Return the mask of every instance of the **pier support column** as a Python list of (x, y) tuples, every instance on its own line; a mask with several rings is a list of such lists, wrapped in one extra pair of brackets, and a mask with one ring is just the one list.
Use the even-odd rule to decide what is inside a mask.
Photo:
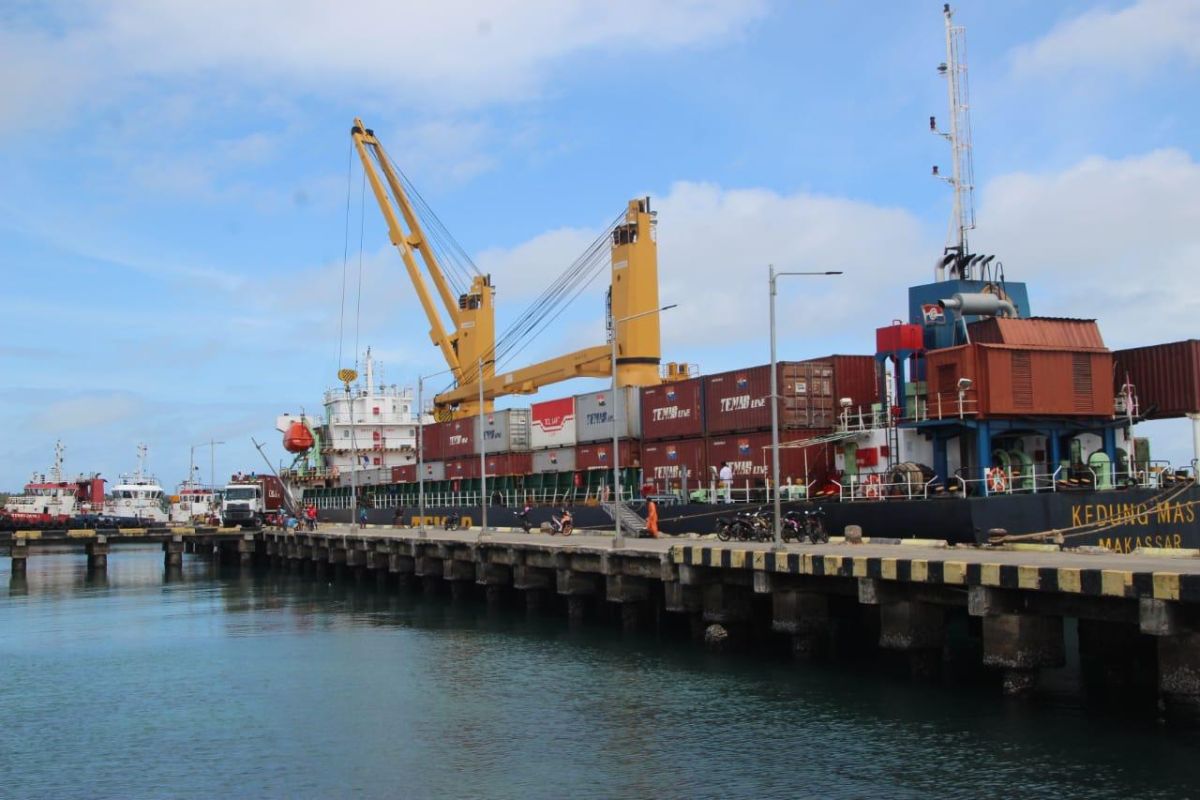
[(181, 568), (183, 561), (183, 557), (185, 546), (183, 537), (178, 534), (163, 542), (164, 562), (164, 566), (169, 569), (174, 568)]
[(782, 588), (772, 592), (772, 630), (791, 636), (793, 655), (805, 660), (827, 655), (831, 628), (828, 596), (820, 593), (787, 588)]
[(12, 576), (25, 575), (27, 566), (27, 561), (29, 554), (29, 548), (28, 539), (21, 537), (13, 540), (11, 548), (11, 564)]
[(556, 573), (556, 586), (558, 594), (567, 596), (568, 621), (573, 625), (577, 625), (584, 620), (592, 598), (598, 593), (599, 585), (599, 576), (594, 574), (577, 572), (569, 569), (558, 569)]
[(242, 538), (237, 542), (238, 563), (242, 566), (250, 566), (253, 562), (256, 548), (255, 538), (254, 534), (244, 534)]
[(1003, 689), (1005, 694), (1012, 696), (1026, 695), (1035, 690), (1040, 667), (1061, 667), (1065, 662), (1062, 617), (1003, 613), (983, 617), (983, 665), (1003, 669)]
[(910, 668), (915, 677), (932, 677), (939, 672), (945, 638), (945, 613), (943, 607), (927, 603), (905, 600), (880, 604), (880, 629), (879, 646), (884, 649), (903, 652), (908, 655)]
[(109, 551), (109, 544), (106, 536), (98, 535), (94, 539), (88, 542), (85, 547), (87, 555), (87, 567), (89, 571), (105, 571), (107, 566), (107, 559)]
[(1158, 638), (1158, 666), (1159, 670), (1158, 685), (1165, 710), (1169, 716), (1187, 720), (1193, 724), (1200, 719), (1200, 633), (1191, 631), (1173, 635)]
[(648, 615), (647, 603), (649, 596), (649, 586), (646, 578), (619, 574), (606, 575), (606, 599), (610, 602), (619, 604), (623, 631), (631, 633), (639, 631)]
[(752, 590), (750, 586), (731, 584), (718, 582), (705, 585), (702, 590), (703, 607), (702, 618), (707, 625), (704, 632), (704, 643), (710, 650), (724, 650), (738, 643), (743, 638), (752, 614)]

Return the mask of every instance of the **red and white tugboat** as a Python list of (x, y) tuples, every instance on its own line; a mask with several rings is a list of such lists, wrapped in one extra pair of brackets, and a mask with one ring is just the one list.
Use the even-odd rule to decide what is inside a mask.
[(99, 512), (104, 502), (104, 480), (97, 474), (79, 476), (73, 480), (63, 480), (64, 445), (59, 440), (55, 445), (55, 460), (49, 475), (36, 472), (25, 486), (23, 494), (9, 497), (0, 513), (0, 529), (42, 529), (68, 526), (79, 517)]

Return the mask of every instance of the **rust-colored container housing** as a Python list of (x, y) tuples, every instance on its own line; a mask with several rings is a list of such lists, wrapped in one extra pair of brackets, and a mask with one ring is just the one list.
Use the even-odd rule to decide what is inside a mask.
[(681, 381), (642, 388), (640, 400), (642, 438), (647, 441), (687, 438), (702, 435), (704, 431), (703, 408), (703, 379), (699, 377)]
[[(718, 470), (724, 461), (732, 467), (736, 483), (749, 479), (756, 486), (764, 485), (771, 474), (771, 432), (752, 432), (709, 437), (707, 441), (707, 465)], [(818, 483), (824, 480), (832, 464), (832, 450), (828, 443), (805, 447), (791, 446), (828, 432), (827, 430), (792, 431), (780, 439), (780, 484)]]
[(1094, 320), (1064, 318), (1036, 317), (1023, 319), (1013, 318), (991, 317), (972, 323), (968, 327), (969, 340), (973, 343), (986, 344), (996, 344), (1032, 348), (1046, 348), (1062, 350), (1106, 350), (1098, 326)]
[(424, 426), (421, 435), (425, 461), (439, 461), (445, 459), (445, 427), (447, 423), (433, 423)]
[[(576, 447), (576, 469), (611, 469), (612, 465), (611, 459), (612, 443), (608, 441), (594, 444), (580, 445)], [(619, 444), (619, 466), (623, 469), (629, 467), (638, 467), (641, 463), (640, 441), (632, 439), (620, 439)]]
[(415, 464), (400, 466), (393, 466), (391, 469), (391, 479), (392, 483), (404, 483), (415, 482), (417, 478), (416, 470), (418, 466)]
[[(879, 400), (879, 391), (877, 363), (872, 355), (832, 355), (801, 363), (826, 364), (832, 369), (832, 382), (828, 394), (832, 401), (833, 415), (840, 413), (840, 399), (849, 398), (853, 406), (869, 408), (871, 404)], [(816, 426), (826, 427), (834, 425), (833, 419), (825, 423)]]
[[(707, 376), (704, 380), (706, 432), (710, 435), (770, 429), (771, 424), (770, 393), (770, 365), (764, 365)], [(832, 363), (823, 361), (777, 362), (779, 399), (779, 424), (781, 430), (828, 427), (834, 423), (837, 381)]]
[(446, 480), (479, 478), (480, 468), (480, 460), (478, 456), (464, 458), (445, 460), (445, 473), (444, 477)]
[[(506, 452), (508, 453), (487, 454), (485, 457), (488, 476), (505, 476), (529, 474), (532, 470), (532, 455), (528, 452)], [(476, 469), (478, 471), (478, 457), (475, 457)]]
[(679, 489), (681, 485), (680, 471), (682, 466), (688, 469), (688, 484), (689, 488), (707, 484), (709, 480), (706, 455), (706, 442), (702, 437), (665, 442), (642, 442), (641, 459), (645, 482), (653, 484), (658, 491)]
[(449, 459), (463, 458), (472, 454), (477, 455), (476, 437), (478, 425), (476, 417), (469, 417), (440, 423), (442, 434), (442, 457)]
[(1114, 409), (1111, 381), (1113, 358), (1109, 351), (1066, 350), (975, 343), (929, 352), (927, 356), (928, 412), (931, 417), (953, 417), (959, 414), (959, 379), (969, 378), (972, 386), (963, 393), (964, 415), (981, 418), (1011, 416), (1077, 416), (1110, 417)]
[(1149, 418), (1160, 419), (1181, 417), (1189, 413), (1200, 413), (1200, 340), (1192, 339), (1183, 341), (1114, 351), (1114, 396), (1119, 395), (1127, 377), (1134, 387), (1140, 412)]

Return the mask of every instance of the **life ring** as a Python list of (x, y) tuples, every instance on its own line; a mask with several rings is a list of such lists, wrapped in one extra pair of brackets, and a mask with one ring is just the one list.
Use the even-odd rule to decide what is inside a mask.
[(989, 493), (1003, 493), (1007, 491), (1007, 478), (1004, 472), (998, 467), (992, 467), (989, 471), (987, 478)]
[(126, 499), (124, 502), (124, 506), (129, 507), (132, 505), (131, 500)]
[(864, 488), (865, 496), (869, 499), (879, 499), (882, 495), (882, 491), (881, 480), (878, 474), (869, 474), (864, 481)]

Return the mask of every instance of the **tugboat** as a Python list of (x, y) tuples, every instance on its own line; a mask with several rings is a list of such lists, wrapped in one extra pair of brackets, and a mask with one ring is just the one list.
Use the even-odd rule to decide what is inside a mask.
[(170, 521), (174, 524), (209, 524), (219, 519), (221, 503), (221, 493), (213, 488), (193, 479), (183, 481), (179, 486), (176, 494), (170, 498), (168, 514)]
[(145, 472), (145, 465), (148, 449), (144, 443), (137, 446), (138, 467), (136, 473), (123, 475), (119, 483), (112, 488), (109, 499), (105, 503), (102, 515), (104, 523), (120, 527), (126, 526), (135, 527), (166, 524), (169, 520), (163, 490), (157, 479)]
[(104, 502), (104, 480), (97, 474), (79, 476), (73, 480), (63, 480), (63, 469), (65, 448), (60, 440), (55, 443), (55, 459), (49, 475), (35, 472), (21, 495), (9, 496), (0, 514), (0, 530), (63, 528), (71, 525), (81, 517), (85, 519), (101, 508)]

